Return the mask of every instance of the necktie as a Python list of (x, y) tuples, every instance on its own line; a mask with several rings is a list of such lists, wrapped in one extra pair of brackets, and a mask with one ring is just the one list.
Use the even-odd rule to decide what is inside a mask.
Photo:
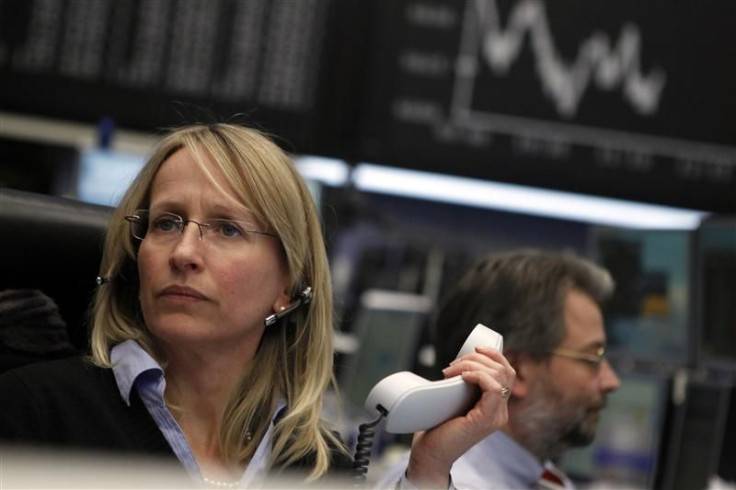
[(540, 478), (538, 483), (540, 489), (556, 490), (565, 489), (565, 485), (564, 481), (559, 472), (554, 469), (550, 468), (546, 468), (542, 474)]

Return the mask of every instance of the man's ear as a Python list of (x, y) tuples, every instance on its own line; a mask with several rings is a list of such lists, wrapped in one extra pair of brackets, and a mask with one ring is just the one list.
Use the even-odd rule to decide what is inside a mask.
[(529, 381), (534, 375), (535, 370), (538, 369), (537, 363), (527, 355), (521, 353), (510, 351), (505, 351), (504, 355), (516, 372), (515, 380), (511, 390), (512, 396), (516, 398), (524, 398), (528, 392)]

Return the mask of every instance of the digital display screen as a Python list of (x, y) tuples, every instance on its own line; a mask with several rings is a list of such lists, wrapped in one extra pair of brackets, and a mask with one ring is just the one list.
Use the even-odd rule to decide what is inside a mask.
[(704, 4), (698, 0), (629, 2), (598, 0), (558, 0), (551, 2), (512, 0), (152, 0), (0, 0), (0, 106), (6, 111), (93, 123), (109, 117), (120, 128), (153, 131), (190, 122), (233, 122), (254, 126), (273, 134), (287, 151), (559, 190), (708, 211), (736, 212), (736, 97), (736, 43), (732, 42), (736, 3), (724, 0)]
[(87, 150), (82, 153), (77, 188), (77, 198), (82, 201), (109, 206), (116, 206), (131, 183), (145, 163), (145, 156), (135, 154), (105, 150)]
[(706, 221), (698, 231), (697, 238), (697, 255), (700, 308), (699, 320), (700, 327), (700, 354), (704, 363), (717, 364), (736, 371), (736, 218), (724, 218)]
[(597, 228), (592, 231), (594, 252), (597, 262), (607, 269), (615, 282), (615, 288), (612, 298), (603, 305), (603, 310), (609, 348), (612, 355), (619, 355), (640, 360), (666, 362), (677, 365), (684, 365), (693, 354), (692, 335), (690, 327), (692, 274), (691, 270), (692, 258), (691, 233), (686, 231), (667, 231), (629, 230), (609, 228)]
[(565, 452), (560, 466), (569, 476), (582, 482), (615, 483), (616, 488), (652, 488), (657, 471), (660, 445), (663, 431), (668, 400), (668, 384), (665, 379), (640, 375), (629, 374), (621, 376), (621, 387), (608, 397), (608, 404), (601, 414), (595, 439), (590, 446)]
[(419, 295), (380, 290), (368, 290), (361, 295), (360, 306), (356, 312), (356, 320), (353, 328), (358, 341), (358, 349), (347, 362), (340, 379), (341, 389), (347, 401), (354, 407), (362, 408), (366, 398), (373, 386), (385, 377), (396, 372), (412, 369), (417, 352), (421, 332), (425, 328), (431, 306), (429, 298)]
[(280, 136), (280, 142), (294, 151), (313, 153), (336, 144), (336, 138), (325, 138), (325, 132), (342, 106), (324, 95), (335, 90), (332, 67), (338, 60), (334, 47), (344, 4), (331, 0), (251, 0), (247, 1), (213, 0), (72, 0), (68, 1), (44, 0), (0, 0), (0, 78), (3, 88), (0, 99), (3, 110), (95, 123), (105, 118), (113, 119), (118, 127), (154, 131), (187, 123), (235, 122), (254, 126)]
[(731, 88), (736, 85), (736, 43), (732, 42), (736, 5), (728, 1), (709, 2), (707, 7), (697, 0), (679, 1), (614, 2), (602, 0), (523, 1), (519, 0), (401, 0), (377, 3), (381, 28), (369, 76), (370, 95), (366, 100), (366, 129), (363, 134), (361, 153), (369, 161), (423, 168), (448, 173), (690, 208), (736, 211), (736, 99)]

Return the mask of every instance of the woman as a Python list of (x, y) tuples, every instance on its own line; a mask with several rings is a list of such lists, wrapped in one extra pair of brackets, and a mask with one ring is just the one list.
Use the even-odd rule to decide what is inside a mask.
[[(0, 413), (0, 434), (11, 438), (175, 455), (193, 479), (215, 487), (257, 486), (267, 475), (289, 469), (309, 482), (352, 464), (338, 438), (319, 420), (323, 395), (332, 380), (332, 305), (328, 265), (317, 212), (310, 194), (288, 157), (270, 140), (256, 131), (229, 124), (183, 127), (163, 139), (122, 200), (111, 220), (101, 264), (101, 285), (94, 300), (91, 345), (95, 368), (77, 361), (62, 361), (53, 367), (33, 366), (0, 379), (0, 390), (14, 393), (11, 406)], [(448, 375), (460, 374), (483, 389), (484, 397), (466, 417), (461, 417), (417, 437), (407, 476), (415, 484), (446, 486), (451, 461), (506, 420), (505, 404), (500, 397), (501, 387), (513, 383), (513, 372), (501, 355), (481, 350), (449, 368)], [(40, 415), (51, 408), (64, 414), (60, 422), (46, 423)]]

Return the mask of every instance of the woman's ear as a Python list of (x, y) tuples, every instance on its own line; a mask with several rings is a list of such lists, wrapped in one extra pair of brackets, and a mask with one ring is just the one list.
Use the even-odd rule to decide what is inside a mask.
[(291, 303), (291, 299), (288, 293), (288, 289), (284, 289), (277, 297), (273, 305), (273, 311), (277, 313), (287, 308)]

